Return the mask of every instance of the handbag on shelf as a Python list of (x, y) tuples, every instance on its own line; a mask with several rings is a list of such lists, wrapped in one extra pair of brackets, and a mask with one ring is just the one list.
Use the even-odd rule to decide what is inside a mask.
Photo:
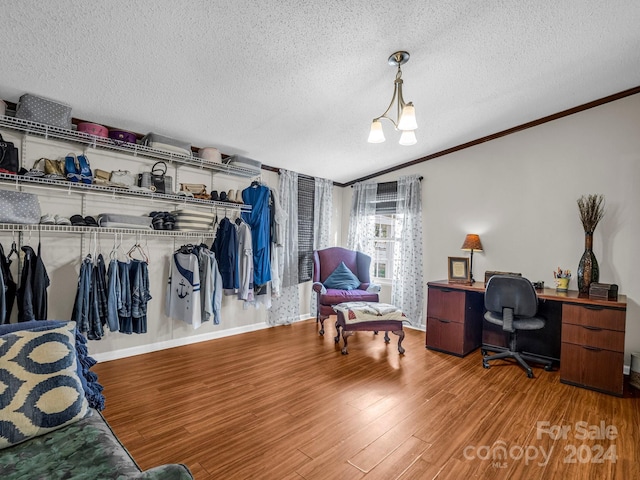
[(109, 176), (109, 181), (113, 184), (118, 186), (131, 187), (136, 186), (136, 179), (134, 174), (127, 170), (117, 170), (111, 172)]
[(57, 180), (66, 180), (64, 169), (64, 164), (59, 160), (55, 160), (44, 158), (44, 165), (44, 169), (45, 177), (50, 179)]
[(72, 125), (71, 107), (69, 105), (31, 94), (25, 94), (21, 96), (17, 105), (15, 117), (17, 118), (66, 129), (71, 129)]
[(25, 224), (37, 224), (40, 222), (41, 212), (37, 195), (13, 190), (0, 190), (0, 223)]
[(138, 175), (138, 186), (149, 189), (153, 192), (167, 194), (173, 194), (173, 177), (166, 175), (167, 169), (167, 163), (161, 161), (154, 164), (150, 172), (144, 172)]
[(18, 148), (14, 146), (13, 142), (8, 142), (4, 140), (0, 133), (0, 173), (17, 174), (19, 166), (18, 153)]

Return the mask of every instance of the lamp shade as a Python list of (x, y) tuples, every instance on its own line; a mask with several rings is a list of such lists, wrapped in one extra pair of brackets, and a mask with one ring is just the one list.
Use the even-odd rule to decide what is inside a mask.
[(418, 128), (417, 122), (416, 120), (415, 109), (412, 103), (410, 102), (403, 107), (400, 117), (397, 128), (403, 131), (414, 130)]
[(403, 131), (399, 140), (399, 144), (402, 145), (408, 146), (413, 145), (417, 143), (417, 139), (414, 131), (412, 130), (406, 130), (408, 131)]
[(482, 251), (483, 249), (479, 236), (480, 235), (474, 234), (467, 234), (465, 238), (464, 242), (460, 250), (467, 251)]
[(369, 135), (368, 140), (369, 143), (381, 143), (385, 141), (384, 133), (382, 128), (382, 124), (380, 120), (372, 120), (371, 126)]

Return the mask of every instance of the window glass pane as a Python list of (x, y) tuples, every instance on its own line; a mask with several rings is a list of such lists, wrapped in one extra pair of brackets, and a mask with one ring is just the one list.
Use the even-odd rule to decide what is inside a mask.
[(388, 279), (392, 278), (393, 269), (394, 249), (396, 242), (395, 230), (396, 214), (386, 214), (384, 215), (376, 215), (375, 220), (375, 228), (374, 245), (375, 249), (374, 256), (372, 260), (372, 277), (383, 279)]

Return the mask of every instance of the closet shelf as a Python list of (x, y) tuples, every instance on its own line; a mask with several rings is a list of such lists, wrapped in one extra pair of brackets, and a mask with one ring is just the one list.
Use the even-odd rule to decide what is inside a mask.
[(152, 236), (183, 237), (196, 237), (201, 236), (210, 237), (214, 237), (214, 231), (196, 231), (158, 230), (134, 229), (103, 227), (91, 227), (58, 225), (36, 224), (14, 224), (0, 223), (0, 231), (35, 232), (77, 233), (82, 234), (90, 233), (105, 234), (120, 233), (129, 235)]
[(43, 177), (34, 177), (0, 173), (0, 182), (7, 184), (13, 184), (17, 187), (22, 185), (32, 187), (60, 190), (66, 190), (72, 193), (87, 193), (93, 195), (98, 195), (109, 196), (114, 198), (121, 197), (141, 197), (153, 201), (155, 200), (169, 202), (177, 206), (184, 205), (203, 207), (208, 207), (216, 209), (238, 209), (241, 211), (251, 211), (251, 205), (239, 204), (225, 202), (206, 200), (171, 194), (164, 194), (152, 192), (137, 191), (133, 191), (121, 188), (61, 180), (56, 180)]
[(31, 121), (7, 116), (0, 116), (0, 127), (19, 131), (25, 133), (44, 137), (46, 139), (51, 138), (78, 143), (98, 149), (117, 151), (139, 157), (170, 162), (208, 170), (229, 175), (250, 178), (256, 176), (256, 170), (226, 164), (210, 163), (194, 155), (190, 156), (156, 149), (147, 146), (114, 140), (68, 129), (46, 125)]

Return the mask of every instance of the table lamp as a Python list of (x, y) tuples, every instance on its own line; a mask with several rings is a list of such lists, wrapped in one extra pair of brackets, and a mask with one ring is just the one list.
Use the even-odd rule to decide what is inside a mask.
[(467, 234), (463, 244), (460, 250), (466, 251), (470, 251), (470, 275), (471, 283), (475, 282), (474, 281), (473, 274), (473, 251), (484, 251), (478, 234)]

